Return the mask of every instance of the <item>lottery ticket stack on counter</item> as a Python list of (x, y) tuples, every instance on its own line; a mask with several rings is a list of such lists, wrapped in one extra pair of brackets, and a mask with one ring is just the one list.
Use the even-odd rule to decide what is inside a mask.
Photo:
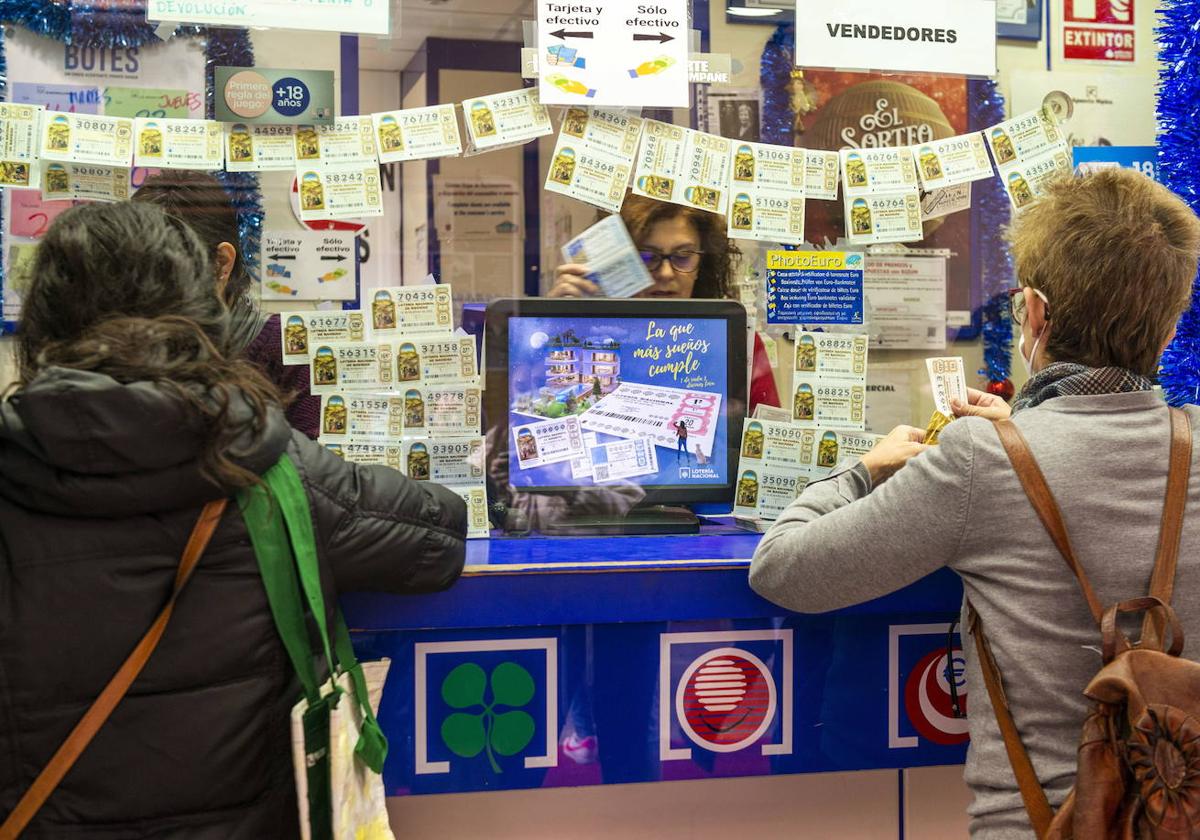
[(285, 364), (306, 364), (310, 371), (310, 390), (321, 397), (320, 444), (350, 462), (385, 465), (399, 470), (412, 479), (437, 482), (459, 494), (467, 502), (471, 537), (487, 537), (489, 528), (484, 472), (484, 442), (481, 423), (482, 397), (474, 337), (452, 332), (452, 289), (446, 285), (379, 288), (373, 293), (369, 311), (310, 311), (282, 313), (282, 353)]

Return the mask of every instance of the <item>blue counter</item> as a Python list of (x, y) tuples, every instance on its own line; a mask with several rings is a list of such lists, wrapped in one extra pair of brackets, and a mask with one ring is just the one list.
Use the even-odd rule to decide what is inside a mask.
[(947, 658), (948, 630), (959, 609), (962, 585), (945, 569), (887, 597), (829, 614), (804, 617), (774, 606), (748, 589), (746, 569), (760, 536), (718, 523), (693, 536), (574, 538), (498, 538), (470, 542), (465, 576), (448, 592), (425, 596), (353, 595), (343, 602), (361, 658), (393, 660), (379, 715), (392, 745), (384, 775), (388, 795), (397, 795), (903, 767), (961, 763), (965, 755), (966, 721), (952, 717), (948, 679), (965, 693), (957, 634)]

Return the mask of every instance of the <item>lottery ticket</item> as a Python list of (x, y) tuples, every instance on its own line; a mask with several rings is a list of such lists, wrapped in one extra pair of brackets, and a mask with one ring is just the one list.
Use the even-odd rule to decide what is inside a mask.
[(447, 104), (428, 107), (372, 114), (371, 118), (374, 126), (379, 162), (384, 163), (459, 155), (462, 151), (462, 144), (454, 105)]
[(453, 437), (417, 440), (405, 440), (401, 443), (402, 455), (402, 471), (410, 478), (416, 480), (428, 480), (445, 485), (479, 484), (484, 481), (484, 437), (477, 436)]
[(810, 150), (805, 151), (806, 165), (805, 191), (807, 199), (836, 200), (840, 171), (840, 157), (837, 151)]
[(112, 202), (128, 200), (130, 193), (130, 169), (126, 167), (114, 167), (66, 163), (48, 163), (43, 166), (41, 192), (44, 200), (86, 200)]
[(310, 369), (310, 392), (315, 393), (328, 393), (344, 390), (390, 390), (394, 381), (393, 348), (388, 342), (364, 341), (360, 342), (333, 342), (313, 345)]
[(562, 252), (567, 262), (586, 265), (589, 269), (588, 278), (598, 285), (603, 296), (609, 298), (630, 297), (653, 285), (653, 281), (620, 216), (615, 214), (603, 219), (570, 241), (563, 247)]
[(43, 110), (40, 106), (24, 104), (0, 103), (0, 187), (39, 189), (41, 182), (41, 166), (38, 154), (39, 140), (39, 131)]
[(443, 336), (417, 335), (401, 337), (392, 342), (396, 361), (396, 388), (406, 387), (410, 384), (428, 385), (459, 384), (478, 384), (479, 376), (476, 357), (476, 336)]
[(596, 483), (622, 480), (644, 475), (650, 475), (658, 472), (656, 448), (653, 442), (646, 438), (627, 439), (593, 447), (590, 451), (593, 478)]
[(99, 116), (88, 114), (47, 111), (43, 114), (40, 150), (40, 156), (43, 160), (130, 168), (133, 156), (133, 120), (128, 118)]
[(755, 408), (753, 414), (753, 419), (765, 420), (789, 423), (793, 417), (788, 409), (769, 405), (760, 402)]
[(138, 118), (134, 122), (135, 137), (134, 166), (173, 169), (222, 170), (224, 163), (223, 124), (212, 120)]
[(835, 429), (863, 430), (865, 426), (865, 385), (850, 381), (826, 380), (797, 373), (794, 377), (793, 396), (793, 420), (798, 425), (811, 428), (816, 427)]
[(840, 151), (843, 191), (846, 196), (856, 196), (874, 193), (892, 193), (917, 187), (917, 179), (912, 150), (906, 146), (902, 148), (844, 149)]
[(246, 171), (291, 171), (296, 169), (295, 125), (250, 125), (242, 123), (225, 123), (224, 128), (226, 169), (231, 172)]
[(969, 209), (971, 205), (971, 183), (966, 183), (933, 190), (923, 194), (921, 198), (921, 217), (923, 222), (949, 215), (955, 212)]
[(799, 470), (803, 464), (802, 447), (806, 439), (811, 438), (814, 430), (798, 427), (789, 420), (782, 422), (747, 418), (744, 422), (741, 444), (740, 457), (742, 465), (779, 469)]
[(405, 436), (429, 435), (434, 436), (479, 434), (481, 430), (481, 391), (480, 387), (448, 385), (442, 386), (398, 388), (396, 394), (403, 399), (402, 429)]
[(564, 461), (574, 461), (585, 455), (583, 436), (579, 417), (573, 416), (565, 418), (513, 425), (511, 430), (519, 467), (523, 470)]
[(988, 129), (984, 133), (996, 164), (1003, 177), (1007, 169), (1023, 161), (1055, 151), (1063, 151), (1066, 147), (1066, 140), (1055, 120), (1045, 113), (1042, 108), (1022, 114)]
[(590, 454), (592, 449), (599, 445), (596, 433), (592, 432), (585, 432), (583, 436), (584, 449), (582, 454), (570, 461), (571, 474), (573, 479), (593, 479), (593, 467)]
[(992, 177), (994, 171), (986, 150), (986, 143), (981, 132), (968, 134), (930, 142), (912, 148), (917, 157), (917, 167), (923, 188), (928, 191)]
[(730, 140), (654, 120), (645, 120), (634, 176), (633, 191), (637, 194), (660, 200), (682, 204), (724, 215), (728, 202), (728, 181)]
[(778, 518), (803, 490), (808, 482), (808, 477), (797, 469), (781, 469), (741, 463), (739, 467), (733, 512), (738, 515), (749, 516), (772, 520)]
[(693, 453), (698, 445), (705, 457), (712, 457), (716, 428), (721, 416), (721, 394), (637, 383), (622, 383), (611, 393), (603, 397), (579, 417), (583, 429), (630, 439), (644, 437), (663, 447), (673, 450), (677, 448), (677, 424), (682, 422), (688, 430), (688, 447)]
[(540, 102), (535, 88), (524, 89), (466, 100), (462, 104), (469, 139), (474, 150), (483, 150), (516, 143), (524, 143), (537, 137), (550, 134), (553, 130), (548, 111)]
[(568, 109), (562, 124), (544, 187), (548, 191), (562, 194), (615, 213), (619, 211), (624, 198), (642, 128), (642, 118), (617, 111), (595, 108), (572, 107)]
[(463, 500), (467, 507), (468, 539), (488, 538), (490, 529), (490, 523), (488, 515), (488, 503), (486, 491), (486, 487), (482, 485), (458, 485), (445, 488), (460, 496)]
[(731, 148), (732, 188), (736, 190), (754, 188), (771, 189), (787, 193), (795, 192), (803, 195), (805, 191), (807, 166), (807, 154), (805, 149), (757, 143), (734, 143)]
[(341, 117), (328, 125), (300, 125), (296, 127), (294, 140), (297, 165), (302, 168), (316, 164), (326, 166), (377, 163), (377, 156), (372, 119), (370, 115)]
[(308, 221), (326, 219), (357, 218), (383, 215), (382, 191), (378, 163), (368, 163), (301, 169), (297, 171), (301, 220)]
[(363, 442), (396, 442), (403, 437), (405, 399), (400, 393), (384, 391), (372, 392), (340, 391), (321, 395), (320, 442), (352, 441)]
[(363, 442), (357, 441), (335, 442), (319, 441), (330, 451), (349, 462), (364, 465), (373, 465), (386, 466), (403, 472), (403, 454), (400, 442), (385, 443)]
[(452, 289), (447, 283), (434, 285), (382, 287), (374, 292), (371, 305), (371, 323), (372, 335), (379, 337), (425, 333), (449, 333), (453, 330)]
[(803, 195), (789, 195), (774, 190), (750, 188), (743, 190), (735, 184), (732, 191), (728, 220), (727, 234), (730, 238), (747, 239), (793, 244), (801, 244), (804, 240), (805, 199)]
[(965, 403), (967, 399), (964, 362), (962, 357), (939, 357), (926, 359), (926, 364), (931, 384), (935, 408), (941, 413), (949, 417), (955, 416), (949, 403), (952, 398)]
[(864, 334), (798, 332), (795, 337), (794, 371), (806, 374), (865, 382), (866, 377), (869, 336)]
[(1070, 151), (1064, 148), (1029, 159), (1010, 167), (1001, 175), (1006, 191), (1015, 210), (1020, 211), (1034, 204), (1046, 194), (1047, 186), (1054, 180), (1070, 175), (1072, 168)]
[(366, 340), (364, 313), (358, 310), (340, 311), (324, 311), (284, 312), (279, 315), (282, 326), (281, 335), (281, 352), (284, 365), (307, 364), (311, 361), (310, 347), (331, 342), (354, 342)]
[(847, 461), (859, 458), (875, 446), (882, 436), (868, 433), (818, 428), (813, 430), (807, 430), (801, 446), (801, 464), (811, 481), (828, 475), (839, 465)]
[(905, 192), (887, 193), (875, 193), (858, 196), (847, 195), (844, 200), (848, 239), (851, 244), (860, 244), (876, 242), (911, 242), (920, 240), (924, 237), (921, 216), (921, 208), (918, 190), (914, 188)]

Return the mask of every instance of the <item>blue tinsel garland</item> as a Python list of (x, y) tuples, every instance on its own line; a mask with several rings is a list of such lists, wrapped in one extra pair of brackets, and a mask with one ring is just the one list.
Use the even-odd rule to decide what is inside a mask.
[[(985, 367), (979, 372), (992, 382), (1000, 383), (1009, 378), (1011, 367), (1011, 345), (1012, 331), (1005, 292), (1011, 284), (1013, 268), (1004, 233), (1009, 220), (1010, 206), (999, 179), (992, 179), (974, 184), (972, 212), (977, 214), (979, 233), (977, 241), (980, 281), (984, 302), (981, 313)], [(794, 30), (791, 24), (780, 24), (764, 47), (760, 67), (762, 102), (760, 125), (762, 142), (794, 146), (794, 115), (791, 103), (791, 86), (794, 67)], [(1003, 99), (992, 80), (981, 80), (968, 82), (969, 130), (981, 130), (1005, 119)]]
[[(162, 42), (155, 26), (146, 22), (144, 4), (117, 8), (80, 0), (0, 0), (0, 24), (20, 26), (39, 36), (85, 47), (139, 47)], [(218, 176), (230, 194), (238, 215), (240, 246), (244, 262), (251, 274), (257, 274), (263, 218), (262, 202), (257, 175), (250, 173), (219, 173)], [(180, 26), (172, 33), (179, 37), (196, 37), (205, 39), (206, 79), (206, 116), (213, 118), (214, 66), (252, 66), (255, 60), (248, 31), (231, 29), (207, 29), (191, 26)], [(0, 30), (0, 97), (7, 98), (7, 64), (2, 30)], [(0, 301), (3, 301), (4, 275), (0, 265)], [(3, 331), (11, 331), (13, 324), (5, 321)]]
[[(1158, 92), (1158, 157), (1160, 177), (1167, 186), (1186, 201), (1193, 210), (1200, 212), (1200, 3), (1195, 0), (1165, 0), (1159, 11), (1160, 23), (1156, 30), (1161, 67)], [(1178, 323), (1176, 337), (1161, 357), (1160, 380), (1169, 402), (1174, 405), (1200, 402), (1200, 289), (1194, 283), (1191, 304)]]

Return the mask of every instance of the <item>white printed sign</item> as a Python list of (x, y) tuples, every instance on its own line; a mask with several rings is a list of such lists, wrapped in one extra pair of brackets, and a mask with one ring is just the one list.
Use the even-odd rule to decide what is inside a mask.
[(385, 0), (341, 0), (333, 4), (326, 0), (216, 0), (212, 2), (198, 2), (194, 0), (147, 0), (147, 19), (152, 22), (177, 22), (225, 27), (294, 29), (386, 35), (390, 30), (389, 17), (390, 3)]
[(355, 297), (356, 252), (354, 235), (348, 232), (336, 231), (268, 231), (262, 234), (261, 262), (263, 282), (262, 295), (264, 300), (349, 300)]

